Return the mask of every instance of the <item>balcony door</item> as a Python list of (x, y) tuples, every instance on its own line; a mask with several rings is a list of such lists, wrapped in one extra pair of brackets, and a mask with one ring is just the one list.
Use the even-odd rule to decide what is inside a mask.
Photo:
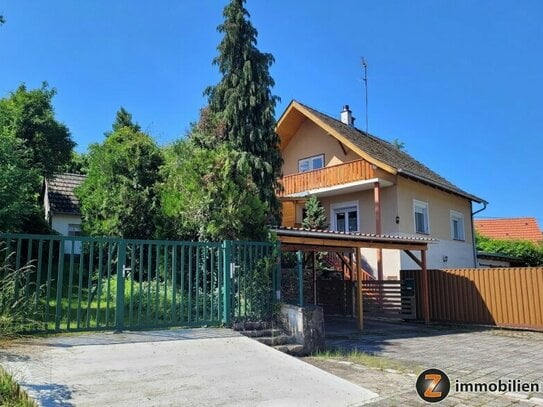
[(359, 232), (359, 209), (357, 203), (346, 203), (344, 204), (336, 204), (332, 205), (331, 209), (332, 215), (332, 226), (333, 230), (341, 232)]

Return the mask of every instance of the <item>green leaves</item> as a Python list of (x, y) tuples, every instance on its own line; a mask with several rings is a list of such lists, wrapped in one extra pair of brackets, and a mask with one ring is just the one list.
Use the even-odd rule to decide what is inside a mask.
[(101, 145), (95, 144), (91, 146), (88, 158), (88, 177), (76, 193), (80, 200), (84, 231), (90, 235), (148, 239), (159, 237), (160, 231), (160, 205), (157, 189), (160, 178), (159, 169), (163, 162), (162, 154), (151, 137), (137, 130), (138, 126), (117, 126)]
[(543, 246), (535, 244), (529, 241), (521, 241), (503, 240), (491, 239), (483, 236), (477, 235), (476, 239), (477, 245), (477, 250), (490, 253), (498, 253), (519, 258), (523, 262), (525, 266), (543, 266)]
[(23, 84), (8, 97), (0, 100), (0, 130), (21, 140), (28, 152), (28, 158), (32, 167), (42, 175), (48, 177), (61, 170), (70, 160), (72, 151), (75, 145), (68, 129), (64, 124), (56, 120), (52, 103), (52, 99), (57, 92), (53, 89), (49, 89), (47, 83), (43, 83), (41, 88), (28, 91)]
[(44, 215), (37, 199), (40, 188), (40, 176), (47, 177), (62, 169), (69, 162), (74, 145), (67, 127), (55, 119), (52, 99), (56, 93), (45, 82), (40, 89), (28, 90), (22, 85), (7, 97), (0, 99), (0, 231), (23, 232), (42, 232), (48, 229), (43, 219)]
[(305, 202), (305, 215), (302, 224), (303, 228), (323, 230), (328, 228), (327, 220), (324, 208), (318, 199), (315, 195), (311, 195), (309, 199)]
[(232, 0), (224, 9), (224, 21), (217, 30), (225, 35), (218, 47), (219, 54), (212, 62), (219, 67), (222, 76), (221, 80), (216, 86), (207, 88), (205, 92), (208, 96), (211, 111), (220, 116), (224, 126), (224, 137), (215, 142), (227, 142), (234, 150), (250, 154), (252, 158), (242, 158), (252, 163), (252, 175), (260, 197), (270, 208), (269, 218), (278, 222), (279, 212), (279, 203), (274, 193), (278, 186), (277, 181), (281, 172), (282, 159), (279, 149), (279, 139), (275, 131), (275, 106), (278, 98), (271, 93), (274, 82), (268, 70), (274, 60), (272, 55), (260, 52), (257, 48), (257, 32), (248, 20), (249, 14), (244, 7), (244, 0)]
[(161, 189), (161, 207), (167, 219), (166, 223), (169, 227), (169, 235), (173, 238), (181, 239), (217, 241), (228, 239), (263, 240), (266, 236), (265, 224), (267, 207), (258, 197), (258, 191), (252, 177), (248, 166), (241, 164), (240, 153), (223, 144), (214, 149), (210, 149), (199, 146), (191, 140), (182, 140), (169, 147), (165, 153), (166, 163), (162, 171), (164, 182)]
[(38, 171), (35, 169), (31, 168), (28, 151), (25, 150), (23, 142), (10, 134), (5, 130), (0, 129), (0, 203), (0, 231), (22, 232), (21, 228), (24, 226), (25, 218), (29, 216), (36, 211), (37, 196), (40, 181)]

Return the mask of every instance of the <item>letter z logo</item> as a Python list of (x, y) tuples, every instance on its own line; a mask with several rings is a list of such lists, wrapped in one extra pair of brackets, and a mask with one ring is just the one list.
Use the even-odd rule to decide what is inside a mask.
[(438, 402), (446, 398), (450, 390), (450, 381), (447, 375), (443, 371), (436, 369), (428, 369), (420, 374), (417, 379), (416, 386), (417, 393), (424, 401), (431, 402)]
[(442, 393), (442, 392), (438, 391), (434, 391), (443, 378), (440, 374), (427, 374), (424, 376), (425, 380), (430, 380), (432, 381), (428, 386), (424, 393), (424, 396), (430, 398), (436, 398), (441, 397)]

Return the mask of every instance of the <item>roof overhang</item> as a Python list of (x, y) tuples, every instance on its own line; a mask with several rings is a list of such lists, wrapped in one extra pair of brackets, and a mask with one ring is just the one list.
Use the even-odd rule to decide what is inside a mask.
[(287, 195), (283, 198), (305, 198), (314, 195), (320, 198), (330, 196), (336, 195), (339, 193), (344, 194), (361, 191), (373, 189), (376, 182), (378, 182), (381, 187), (388, 187), (394, 185), (391, 181), (377, 178), (372, 178), (372, 179), (356, 181), (348, 183), (321, 188), (309, 190)]
[(394, 175), (396, 174), (396, 168), (377, 160), (368, 154), (337, 131), (319, 118), (299, 103), (294, 100), (292, 100), (279, 119), (276, 128), (276, 132), (279, 136), (280, 140), (280, 149), (283, 150), (289, 143), (305, 120), (309, 119), (324, 130), (325, 132), (339, 141), (362, 158), (382, 169)]
[(355, 233), (338, 232), (325, 230), (316, 230), (282, 227), (271, 229), (277, 236), (281, 243), (283, 250), (302, 250), (325, 251), (351, 250), (361, 248), (393, 249), (400, 250), (427, 250), (428, 244), (437, 243), (436, 239), (425, 238), (414, 236), (402, 236)]
[(506, 255), (500, 253), (496, 253), (477, 251), (477, 257), (483, 259), (495, 260), (502, 261), (506, 261), (522, 263), (522, 259), (519, 258), (514, 256)]
[(413, 173), (407, 170), (402, 169), (398, 169), (397, 172), (398, 174), (407, 178), (413, 179), (422, 183), (452, 194), (460, 196), (467, 199), (478, 203), (487, 205), (488, 203), (487, 201), (474, 195), (461, 191), (454, 190), (426, 178)]

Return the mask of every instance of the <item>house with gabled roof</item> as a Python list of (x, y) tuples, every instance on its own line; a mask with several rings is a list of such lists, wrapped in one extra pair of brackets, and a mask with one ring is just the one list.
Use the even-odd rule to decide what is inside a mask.
[[(282, 227), (299, 227), (303, 219), (304, 203), (310, 195), (316, 195), (323, 205), (328, 216), (330, 230), (341, 232), (356, 232), (400, 236), (422, 236), (436, 239), (437, 243), (428, 248), (428, 268), (444, 268), (475, 267), (477, 263), (473, 227), (474, 204), (487, 205), (486, 201), (458, 187), (391, 143), (356, 128), (350, 107), (345, 105), (338, 119), (330, 116), (293, 99), (279, 119), (276, 130), (280, 138), (283, 161), (280, 198), (282, 202), (283, 218)], [(363, 249), (363, 262), (368, 273), (379, 279), (397, 279), (400, 270), (413, 268), (416, 264), (408, 254), (397, 250)]]
[(535, 218), (531, 217), (519, 217), (515, 218), (504, 218), (482, 219), (474, 219), (475, 230), (481, 235), (489, 238), (501, 240), (516, 240), (529, 241), (533, 243), (539, 244), (543, 243), (543, 234)]
[[(43, 193), (43, 201), (46, 219), (51, 227), (62, 235), (69, 236), (79, 236), (81, 233), (81, 216), (79, 200), (75, 194), (75, 189), (80, 186), (85, 179), (85, 175), (70, 173), (57, 174), (53, 178), (44, 180)], [(80, 254), (80, 242), (74, 242), (74, 254)], [(71, 253), (71, 242), (65, 242), (65, 253)]]

